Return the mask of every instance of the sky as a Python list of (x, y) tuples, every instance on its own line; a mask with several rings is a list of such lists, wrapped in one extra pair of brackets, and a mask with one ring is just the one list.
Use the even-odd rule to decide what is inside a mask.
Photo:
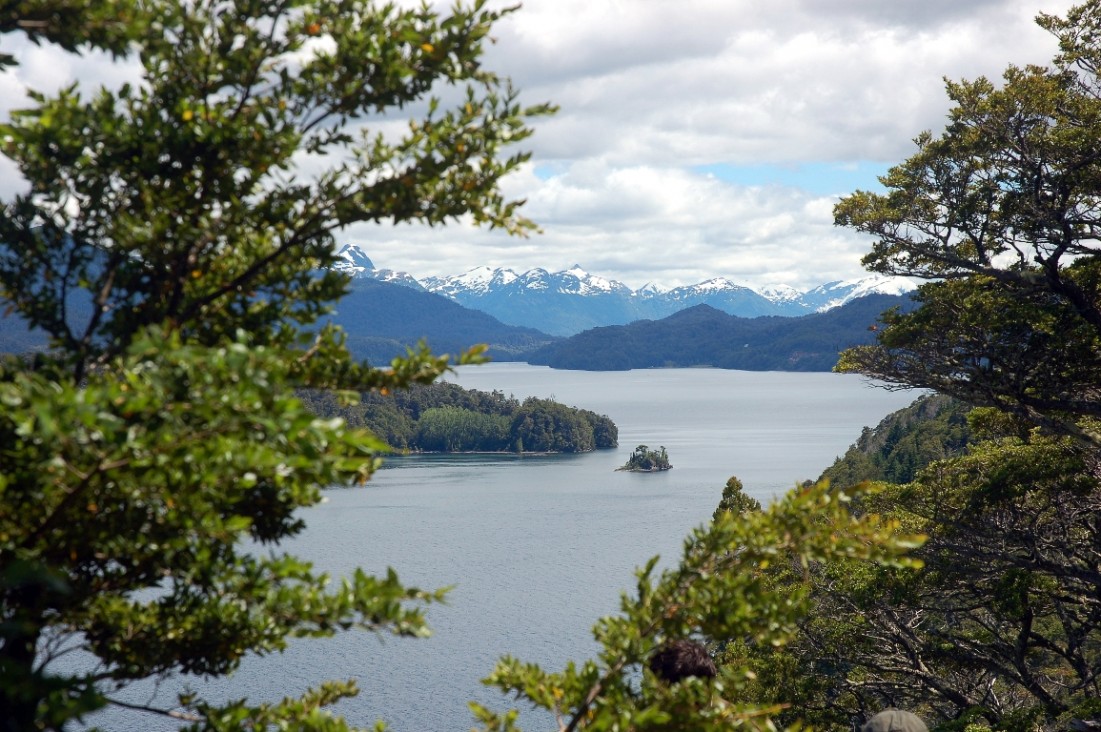
[[(519, 148), (532, 151), (532, 161), (503, 182), (508, 197), (527, 199), (522, 213), (538, 223), (543, 232), (521, 239), (459, 223), (441, 228), (359, 225), (338, 233), (340, 243), (357, 245), (379, 266), (419, 277), (457, 275), (477, 266), (560, 271), (579, 265), (589, 272), (638, 288), (650, 283), (667, 288), (722, 277), (753, 288), (784, 284), (804, 290), (825, 282), (863, 277), (860, 259), (871, 246), (870, 238), (832, 225), (832, 208), (840, 197), (857, 189), (878, 190), (877, 177), (914, 152), (913, 138), (924, 130), (941, 131), (949, 105), (943, 79), (999, 78), (1007, 65), (1047, 64), (1057, 50), (1055, 40), (1033, 22), (1037, 12), (1064, 14), (1071, 0), (524, 0), (522, 7), (498, 23), (484, 65), (513, 81), (524, 103), (552, 102), (560, 107), (556, 116), (534, 120), (535, 134)], [(51, 50), (20, 46), (21, 67), (0, 76), (0, 120), (18, 103), (27, 87), (53, 88), (71, 78), (115, 82), (127, 72), (103, 58), (67, 58)], [(10, 195), (19, 182), (9, 162), (0, 159), (0, 198)], [(513, 0), (490, 0), (493, 7), (512, 6)], [(452, 0), (435, 4), (445, 13)]]

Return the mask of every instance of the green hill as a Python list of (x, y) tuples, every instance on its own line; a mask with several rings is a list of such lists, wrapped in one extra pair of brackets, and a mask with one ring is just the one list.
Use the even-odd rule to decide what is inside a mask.
[(858, 440), (822, 474), (820, 479), (829, 479), (833, 486), (845, 488), (864, 481), (886, 481), (899, 484), (911, 482), (918, 470), (933, 462), (962, 454), (973, 438), (966, 418), (972, 406), (943, 395), (928, 395), (920, 398), (908, 407), (888, 415), (874, 428), (866, 427)]
[(873, 342), (879, 316), (884, 310), (909, 303), (908, 299), (890, 295), (869, 295), (826, 312), (799, 317), (771, 317), (743, 318), (729, 315), (707, 305), (696, 306), (657, 321), (638, 321), (629, 325), (594, 328), (567, 339), (542, 347), (528, 356), (528, 363), (556, 368), (601, 371), (647, 368), (703, 366), (745, 370), (827, 371), (836, 364), (839, 352), (847, 347)]

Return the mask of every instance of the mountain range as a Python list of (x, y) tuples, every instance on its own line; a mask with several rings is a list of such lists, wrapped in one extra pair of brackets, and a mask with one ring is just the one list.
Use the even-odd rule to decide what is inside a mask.
[(488, 314), (465, 307), (442, 296), (390, 282), (360, 279), (352, 282), (351, 289), (336, 305), (331, 320), (345, 330), (347, 347), (357, 356), (378, 364), (385, 364), (423, 340), (437, 353), (457, 354), (476, 344), (483, 343), (489, 346), (487, 355), (498, 361), (522, 360), (526, 353), (546, 345), (558, 339), (533, 329), (506, 325)]
[(758, 291), (718, 277), (693, 285), (664, 290), (649, 284), (635, 291), (623, 283), (590, 274), (578, 265), (557, 273), (538, 268), (519, 273), (507, 268), (477, 267), (459, 275), (417, 279), (406, 273), (376, 268), (361, 246), (347, 244), (338, 253), (342, 260), (337, 266), (357, 280), (378, 280), (438, 294), (464, 306), (491, 315), (505, 324), (536, 329), (556, 336), (570, 336), (595, 327), (625, 324), (640, 320), (658, 320), (697, 305), (707, 305), (723, 313), (740, 317), (781, 316), (792, 317), (827, 311), (869, 294), (901, 295), (916, 288), (908, 279), (878, 275), (855, 280), (830, 282), (805, 291), (782, 285), (768, 287)]
[[(456, 353), (476, 343), (487, 343), (491, 357), (501, 361), (526, 361), (558, 368), (598, 370), (683, 366), (707, 366), (753, 370), (829, 370), (843, 348), (873, 340), (879, 313), (893, 306), (910, 307), (909, 299), (896, 294), (868, 294), (876, 282), (840, 283), (803, 292), (778, 287), (761, 294), (719, 279), (664, 292), (652, 287), (633, 292), (622, 284), (589, 275), (578, 268), (555, 274), (536, 269), (519, 276), (506, 270), (475, 270), (471, 277), (433, 280), (424, 284), (405, 274), (376, 269), (363, 254), (352, 260), (347, 252), (342, 267), (355, 268), (349, 291), (327, 318), (344, 329), (349, 348), (358, 356), (381, 365), (423, 340), (437, 353)], [(567, 338), (530, 327), (510, 325), (480, 309), (459, 304), (459, 297), (473, 297), (472, 293), (482, 294), (475, 302), (522, 305), (538, 311), (540, 302), (561, 319), (572, 312), (578, 320), (558, 332), (579, 329), (579, 323), (598, 321), (612, 313), (631, 322), (590, 327)], [(45, 333), (29, 328), (18, 314), (0, 318), (0, 353), (23, 353), (48, 347)], [(799, 303), (803, 314), (815, 302), (822, 311), (790, 317), (761, 315), (762, 302), (774, 305)], [(85, 303), (74, 302), (67, 315), (77, 325), (91, 316)], [(656, 317), (635, 317), (629, 304), (647, 303)], [(749, 308), (749, 316), (731, 315), (726, 309)], [(672, 315), (663, 315), (662, 308), (676, 307)]]

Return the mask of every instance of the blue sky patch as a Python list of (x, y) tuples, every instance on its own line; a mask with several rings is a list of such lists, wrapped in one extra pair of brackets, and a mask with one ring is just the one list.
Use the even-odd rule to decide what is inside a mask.
[(777, 185), (798, 188), (816, 195), (846, 195), (858, 189), (878, 191), (883, 190), (877, 178), (887, 172), (890, 164), (863, 161), (856, 163), (804, 163), (789, 165), (745, 165), (715, 164), (692, 167), (692, 172), (703, 175), (710, 175), (722, 181), (745, 186), (764, 186)]

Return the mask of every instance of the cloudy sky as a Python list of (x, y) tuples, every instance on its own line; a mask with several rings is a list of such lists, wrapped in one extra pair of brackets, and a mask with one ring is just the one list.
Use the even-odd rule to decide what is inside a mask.
[[(532, 163), (505, 184), (509, 195), (528, 199), (525, 211), (544, 231), (525, 240), (473, 228), (355, 227), (341, 234), (343, 242), (359, 244), (377, 265), (419, 276), (458, 274), (479, 265), (560, 270), (576, 265), (636, 288), (650, 282), (669, 287), (721, 276), (752, 287), (784, 283), (800, 288), (864, 275), (858, 263), (870, 240), (832, 225), (832, 206), (841, 194), (877, 186), (876, 176), (912, 153), (912, 138), (924, 129), (940, 130), (948, 107), (942, 79), (999, 77), (1007, 64), (1048, 63), (1055, 51), (1055, 41), (1033, 23), (1037, 12), (1064, 13), (1071, 0), (524, 0), (522, 8), (499, 24), (486, 65), (511, 78), (527, 102), (552, 101), (561, 107), (556, 117), (537, 120)], [(61, 62), (44, 51), (30, 51), (17, 71), (0, 77), (0, 115), (5, 114), (25, 86), (51, 87), (88, 62)], [(11, 190), (11, 169), (0, 164), (0, 196)], [(95, 73), (109, 76), (113, 71), (101, 63)]]

